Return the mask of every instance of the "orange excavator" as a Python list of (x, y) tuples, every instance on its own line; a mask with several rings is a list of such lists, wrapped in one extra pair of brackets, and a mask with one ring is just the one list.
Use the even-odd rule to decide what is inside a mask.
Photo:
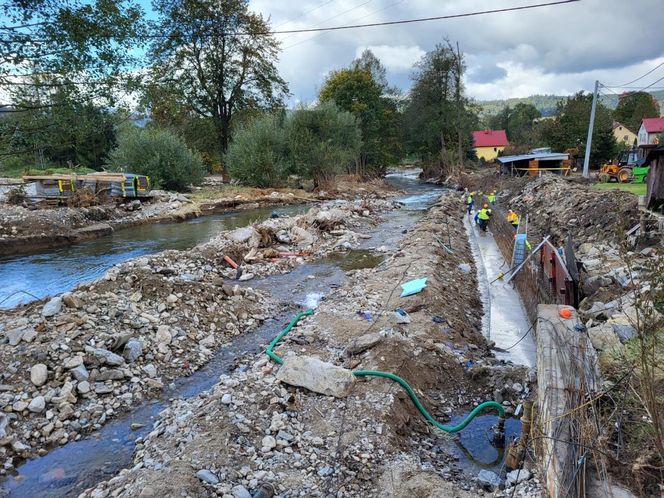
[(647, 169), (645, 172), (639, 171), (644, 168), (638, 167), (638, 155), (636, 149), (622, 151), (617, 159), (610, 163), (602, 166), (598, 174), (598, 180), (603, 183), (607, 183), (614, 179), (621, 183), (627, 183), (633, 181), (640, 183), (642, 182), (641, 173), (647, 174)]

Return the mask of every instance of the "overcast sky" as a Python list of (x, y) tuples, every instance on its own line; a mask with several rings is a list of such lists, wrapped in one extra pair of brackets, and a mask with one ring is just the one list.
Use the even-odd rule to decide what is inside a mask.
[[(325, 77), (331, 70), (347, 66), (364, 48), (370, 48), (386, 66), (390, 82), (405, 90), (409, 87), (413, 63), (446, 37), (459, 44), (467, 59), (466, 85), (469, 95), (481, 100), (541, 94), (570, 94), (580, 90), (591, 91), (596, 78), (606, 84), (623, 84), (639, 76), (664, 61), (664, 0), (582, 0), (577, 3), (520, 11), (449, 20), (313, 34), (279, 35), (283, 49), (279, 66), (282, 75), (289, 83), (293, 101), (312, 101)], [(270, 18), (274, 30), (331, 26), (427, 17), (540, 3), (548, 0), (306, 0), (292, 1), (276, 0), (250, 0), (251, 8)], [(646, 85), (664, 76), (664, 66), (636, 84)]]

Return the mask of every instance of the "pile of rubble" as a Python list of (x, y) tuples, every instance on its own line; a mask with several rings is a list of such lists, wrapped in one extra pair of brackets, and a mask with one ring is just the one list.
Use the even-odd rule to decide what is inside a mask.
[(529, 215), (529, 231), (535, 235), (532, 239), (537, 239), (544, 235), (551, 235), (551, 240), (556, 244), (564, 243), (569, 233), (576, 243), (615, 240), (639, 222), (638, 199), (631, 193), (615, 190), (599, 190), (584, 184), (575, 183), (553, 174), (546, 174), (541, 177), (528, 183), (509, 200), (508, 207), (516, 211), (525, 221), (525, 215)]
[[(265, 482), (280, 496), (439, 496), (442, 489), (459, 496), (478, 496), (490, 489), (484, 481), (464, 476), (450, 438), (432, 430), (397, 384), (383, 379), (358, 380), (349, 372), (356, 369), (385, 371), (405, 377), (435, 418), (444, 423), (497, 395), (510, 414), (532, 388), (533, 374), (493, 358), (481, 334), (481, 303), (477, 297), (475, 276), (459, 267), (473, 264), (463, 225), (458, 222), (463, 210), (456, 196), (448, 196), (419, 223), (380, 267), (350, 271), (346, 284), (326, 296), (313, 316), (302, 321), (282, 341), (275, 351), (286, 361), (281, 368), (263, 355), (243, 357), (235, 370), (222, 376), (212, 389), (192, 399), (178, 400), (162, 413), (152, 432), (137, 443), (133, 467), (81, 495), (86, 497), (129, 496), (160, 496), (175, 488), (191, 496), (222, 496), (226, 498), (248, 498)], [(262, 228), (272, 227), (270, 239), (285, 226), (260, 223), (244, 242), (244, 251), (261, 255)], [(417, 277), (428, 277), (427, 287), (419, 293), (402, 299), (396, 291), (400, 284)], [(327, 225), (329, 215), (313, 212), (301, 221), (339, 231), (337, 222)], [(449, 253), (438, 241), (448, 221), (455, 245)], [(297, 221), (288, 231), (300, 226)]]

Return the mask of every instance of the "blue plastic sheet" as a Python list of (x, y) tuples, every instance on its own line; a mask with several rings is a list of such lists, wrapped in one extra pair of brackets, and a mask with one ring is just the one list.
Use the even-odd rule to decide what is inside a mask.
[(401, 284), (402, 290), (400, 297), (404, 297), (419, 293), (426, 287), (427, 278), (423, 278), (414, 280)]

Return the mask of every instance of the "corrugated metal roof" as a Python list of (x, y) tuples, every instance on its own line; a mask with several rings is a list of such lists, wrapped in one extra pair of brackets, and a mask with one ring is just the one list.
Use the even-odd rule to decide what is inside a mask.
[(569, 154), (565, 153), (556, 153), (550, 152), (548, 153), (536, 153), (520, 155), (504, 156), (496, 158), (503, 164), (517, 161), (528, 160), (565, 160), (569, 159)]

